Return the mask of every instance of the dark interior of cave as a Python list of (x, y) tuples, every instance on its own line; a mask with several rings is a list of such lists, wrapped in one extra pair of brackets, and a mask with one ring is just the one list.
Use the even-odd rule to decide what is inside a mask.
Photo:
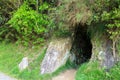
[(77, 26), (76, 27), (74, 31), (73, 42), (71, 50), (71, 53), (75, 55), (75, 60), (74, 61), (76, 65), (81, 65), (81, 64), (86, 62), (89, 61), (90, 57), (91, 59), (92, 51), (92, 45), (89, 35), (88, 35), (86, 26), (79, 25)]

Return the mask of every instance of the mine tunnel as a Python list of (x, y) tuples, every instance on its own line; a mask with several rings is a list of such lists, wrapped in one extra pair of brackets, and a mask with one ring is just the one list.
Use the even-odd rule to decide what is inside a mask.
[(90, 57), (91, 59), (92, 51), (92, 45), (90, 37), (87, 31), (87, 27), (82, 25), (77, 25), (74, 30), (73, 41), (72, 43), (71, 54), (74, 54), (75, 58), (74, 62), (77, 66), (81, 65), (81, 64), (86, 62), (89, 61)]

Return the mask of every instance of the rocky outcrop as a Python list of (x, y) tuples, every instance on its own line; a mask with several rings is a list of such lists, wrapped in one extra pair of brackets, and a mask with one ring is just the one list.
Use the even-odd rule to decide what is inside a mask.
[(115, 63), (115, 61), (112, 50), (112, 41), (109, 39), (110, 38), (104, 35), (101, 36), (97, 35), (93, 37), (91, 41), (92, 43), (92, 56), (91, 60), (94, 61), (96, 60), (101, 64), (99, 65), (107, 70), (109, 70)]
[(50, 43), (47, 50), (46, 54), (42, 62), (41, 67), (41, 74), (50, 73), (52, 73), (53, 72), (61, 66), (65, 64), (70, 55), (71, 43), (71, 39), (70, 38), (66, 38), (64, 39), (58, 39), (54, 40), (51, 42)]

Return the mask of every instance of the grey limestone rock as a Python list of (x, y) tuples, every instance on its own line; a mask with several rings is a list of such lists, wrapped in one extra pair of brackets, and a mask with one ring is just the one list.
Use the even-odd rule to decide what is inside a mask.
[(51, 42), (50, 43), (47, 50), (46, 54), (42, 62), (41, 67), (41, 72), (40, 70), (41, 74), (50, 73), (54, 72), (56, 70), (61, 66), (65, 64), (70, 55), (70, 52), (69, 52), (71, 48), (71, 39), (70, 38), (67, 38), (63, 39), (58, 39), (54, 40)]

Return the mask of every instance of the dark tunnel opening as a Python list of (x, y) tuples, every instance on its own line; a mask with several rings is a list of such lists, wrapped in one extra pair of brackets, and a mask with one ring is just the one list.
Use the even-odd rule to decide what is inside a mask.
[(71, 49), (71, 53), (74, 54), (75, 58), (75, 60), (74, 61), (77, 66), (81, 65), (81, 64), (86, 62), (89, 61), (90, 57), (91, 59), (92, 51), (92, 45), (90, 37), (87, 32), (87, 30), (86, 26), (79, 25), (77, 26), (76, 27), (74, 31), (73, 40), (72, 48)]

